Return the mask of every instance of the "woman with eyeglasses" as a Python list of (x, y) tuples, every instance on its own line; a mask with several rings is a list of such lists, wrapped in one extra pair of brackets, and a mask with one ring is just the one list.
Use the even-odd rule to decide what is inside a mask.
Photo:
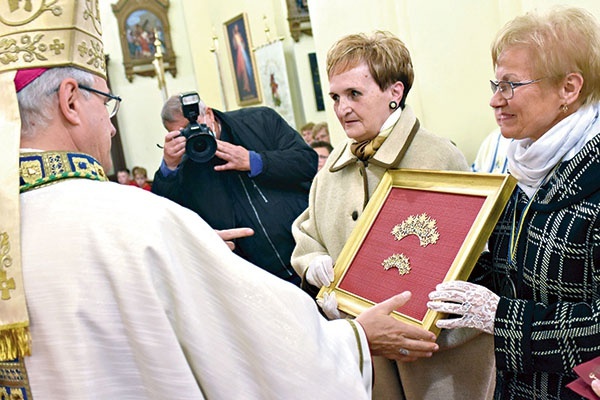
[(593, 16), (581, 9), (558, 7), (544, 13), (532, 12), (511, 20), (498, 34), (492, 46), (492, 57), (496, 79), (491, 82), (492, 97), (490, 102), (503, 136), (513, 139), (508, 150), (508, 171), (517, 179), (518, 184), (489, 241), (490, 252), (484, 254), (471, 278), (482, 285), (456, 281), (441, 284), (430, 295), (429, 309), (455, 315), (438, 322), (438, 326), (445, 328), (472, 327), (494, 335), (495, 356), (497, 371), (495, 398), (516, 400), (547, 399), (582, 399), (565, 386), (577, 377), (572, 371), (573, 366), (600, 355), (600, 134), (600, 26)]

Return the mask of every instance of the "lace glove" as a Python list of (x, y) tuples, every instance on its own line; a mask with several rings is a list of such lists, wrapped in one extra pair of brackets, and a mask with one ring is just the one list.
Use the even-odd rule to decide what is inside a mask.
[(439, 328), (443, 328), (450, 329), (468, 327), (477, 329), (493, 335), (494, 327), (494, 321), (497, 308), (500, 298), (494, 293), (485, 287), (471, 283), (462, 281), (451, 281), (438, 284), (435, 290), (428, 295), (430, 300), (427, 304), (428, 308), (434, 311), (443, 313), (460, 315), (460, 318), (438, 320), (436, 324)]
[(326, 316), (331, 320), (336, 319), (340, 319), (341, 317), (339, 310), (337, 309), (338, 305), (336, 297), (335, 292), (324, 292), (322, 299), (317, 299), (317, 303), (322, 309)]
[[(312, 285), (318, 287), (329, 286), (333, 280), (334, 276), (333, 266), (333, 262), (332, 258), (328, 255), (319, 255), (314, 258), (310, 263), (306, 271), (305, 276), (306, 280)], [(337, 302), (336, 305), (337, 308)]]

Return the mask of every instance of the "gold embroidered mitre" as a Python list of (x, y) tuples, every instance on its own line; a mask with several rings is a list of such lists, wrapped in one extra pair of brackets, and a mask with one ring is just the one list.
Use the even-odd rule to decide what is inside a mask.
[[(15, 86), (15, 73), (23, 69), (74, 66), (106, 78), (106, 72), (98, 0), (0, 0), (0, 94), (0, 133), (1, 137), (0, 158), (0, 362), (30, 354), (29, 325), (21, 267), (20, 242), (19, 183), (19, 153), (21, 124)], [(31, 79), (36, 79), (40, 72)]]
[(102, 35), (98, 0), (0, 0), (0, 72), (27, 68), (67, 66), (76, 66), (106, 78), (106, 66), (103, 52)]

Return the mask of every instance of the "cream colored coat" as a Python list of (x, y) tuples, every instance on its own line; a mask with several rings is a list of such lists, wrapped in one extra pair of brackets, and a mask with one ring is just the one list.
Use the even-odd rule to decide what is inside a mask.
[[(315, 178), (310, 191), (309, 206), (294, 222), (292, 229), (296, 244), (292, 257), (292, 266), (301, 277), (312, 260), (317, 255), (329, 254), (335, 261), (354, 228), (369, 199), (386, 170), (400, 168), (467, 171), (469, 167), (463, 154), (447, 139), (441, 138), (421, 128), (418, 120), (410, 108), (406, 107), (388, 137), (366, 167), (350, 151), (350, 140), (336, 147), (325, 165)], [(495, 380), (493, 340), (490, 335), (477, 333), (472, 330), (462, 329), (453, 331), (443, 331), (437, 341), (442, 349), (431, 358), (411, 363), (397, 363), (406, 399), (413, 400), (461, 399), (491, 399)], [(374, 399), (402, 399), (398, 383), (394, 382), (395, 367), (390, 361), (375, 357), (375, 376)]]

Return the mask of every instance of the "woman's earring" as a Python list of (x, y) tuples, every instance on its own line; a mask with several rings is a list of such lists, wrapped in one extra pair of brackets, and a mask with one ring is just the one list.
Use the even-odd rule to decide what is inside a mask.
[(394, 108), (395, 110), (398, 106), (397, 102), (393, 101), (392, 100), (389, 104), (389, 108), (394, 110)]
[(561, 108), (563, 113), (567, 113), (568, 111), (568, 106), (567, 104), (563, 104), (563, 106)]

